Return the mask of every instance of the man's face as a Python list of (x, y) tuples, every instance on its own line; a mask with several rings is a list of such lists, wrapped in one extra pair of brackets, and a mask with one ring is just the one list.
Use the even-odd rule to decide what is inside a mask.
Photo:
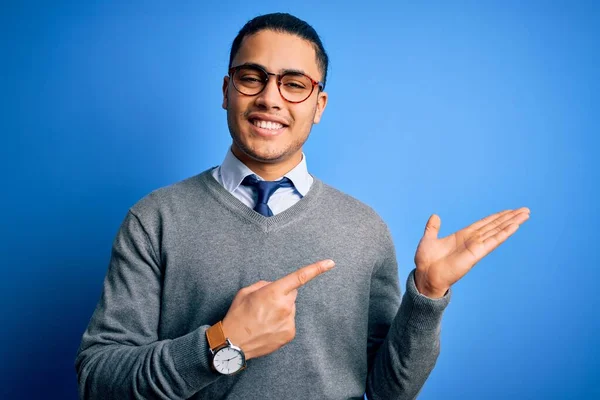
[[(263, 92), (253, 96), (242, 95), (235, 88), (227, 75), (223, 85), (223, 108), (227, 110), (228, 127), (233, 140), (232, 151), (241, 160), (246, 163), (279, 164), (292, 168), (301, 160), (303, 143), (307, 140), (313, 123), (318, 123), (327, 103), (327, 94), (315, 87), (309, 98), (300, 103), (291, 103), (282, 98), (278, 90), (275, 77), (271, 76)], [(299, 70), (318, 82), (323, 78), (317, 64), (316, 54), (312, 44), (297, 36), (285, 33), (280, 33), (269, 30), (263, 30), (253, 35), (245, 37), (239, 50), (232, 61), (232, 67), (244, 64), (256, 64), (262, 66), (268, 72), (279, 74), (286, 70)], [(261, 120), (281, 123), (283, 127), (279, 129), (270, 129), (260, 128)], [(279, 126), (273, 123), (266, 126), (273, 127)]]

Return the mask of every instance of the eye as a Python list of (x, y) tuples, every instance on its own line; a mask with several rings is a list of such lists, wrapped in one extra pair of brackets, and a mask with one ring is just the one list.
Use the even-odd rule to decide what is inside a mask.
[(287, 82), (284, 84), (288, 87), (296, 89), (303, 89), (307, 87), (302, 84), (303, 83), (298, 82), (290, 81), (292, 82)]
[(262, 82), (262, 78), (261, 80), (258, 76), (247, 75), (245, 76), (241, 76), (240, 79), (241, 81), (246, 82), (254, 83), (257, 82)]
[(254, 88), (264, 84), (265, 80), (264, 72), (252, 67), (242, 67), (236, 72), (233, 78), (240, 85)]
[(240, 80), (252, 82), (262, 82), (264, 79), (263, 75), (256, 71), (248, 69), (244, 69), (239, 71), (238, 72), (237, 76), (239, 80)]
[(286, 90), (298, 92), (296, 91), (302, 91), (307, 90), (310, 86), (311, 82), (307, 77), (302, 74), (290, 73), (283, 76), (281, 80), (282, 84)]

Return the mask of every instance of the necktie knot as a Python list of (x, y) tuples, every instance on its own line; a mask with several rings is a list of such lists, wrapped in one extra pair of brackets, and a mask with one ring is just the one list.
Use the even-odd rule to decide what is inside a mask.
[(260, 180), (253, 175), (247, 175), (242, 182), (242, 185), (255, 188), (257, 195), (257, 202), (254, 208), (254, 210), (267, 217), (274, 215), (267, 204), (270, 198), (275, 191), (281, 187), (293, 187), (291, 180), (285, 177), (278, 181), (264, 181)]

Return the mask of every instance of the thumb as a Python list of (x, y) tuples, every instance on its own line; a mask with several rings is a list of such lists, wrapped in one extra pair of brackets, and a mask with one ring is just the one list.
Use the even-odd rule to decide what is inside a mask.
[(272, 282), (262, 280), (255, 282), (255, 283), (244, 288), (245, 290), (248, 294), (258, 290)]
[(437, 239), (437, 238), (441, 224), (441, 220), (439, 216), (435, 214), (432, 214), (428, 220), (425, 229), (424, 233), (424, 237), (431, 239)]

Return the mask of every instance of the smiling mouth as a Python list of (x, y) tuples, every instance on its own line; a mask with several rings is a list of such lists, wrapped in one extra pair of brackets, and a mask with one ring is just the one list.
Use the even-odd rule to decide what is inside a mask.
[(271, 130), (278, 130), (283, 128), (287, 126), (277, 122), (260, 120), (258, 119), (254, 119), (249, 121), (255, 126), (262, 129)]

